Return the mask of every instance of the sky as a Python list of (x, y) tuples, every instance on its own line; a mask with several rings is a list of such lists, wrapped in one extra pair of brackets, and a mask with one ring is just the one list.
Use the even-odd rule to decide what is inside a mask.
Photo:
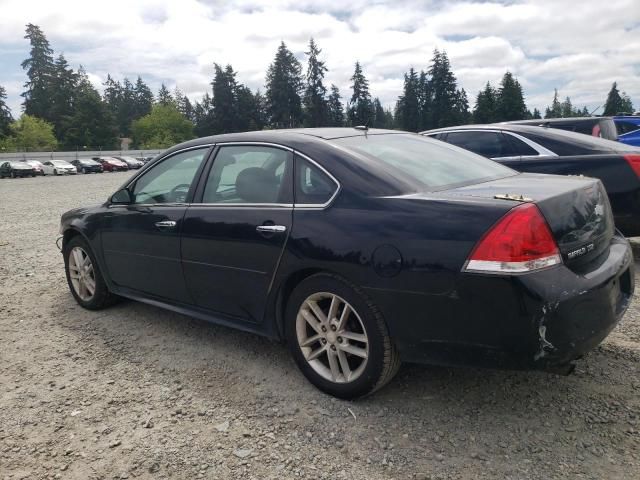
[(252, 88), (264, 90), (265, 73), (282, 40), (305, 66), (309, 38), (314, 37), (328, 68), (326, 84), (336, 83), (344, 99), (350, 95), (350, 80), (356, 60), (360, 61), (374, 97), (379, 97), (384, 106), (393, 107), (402, 90), (403, 74), (410, 68), (427, 69), (434, 49), (446, 50), (460, 86), (466, 88), (472, 108), (478, 91), (490, 80), (496, 86), (505, 71), (510, 70), (523, 85), (528, 108), (544, 110), (551, 102), (556, 87), (561, 98), (569, 96), (575, 106), (595, 109), (603, 104), (613, 81), (632, 98), (636, 110), (640, 110), (640, 0), (512, 0), (506, 1), (408, 0), (241, 0), (230, 2), (213, 0), (0, 0), (0, 85), (5, 86), (14, 116), (19, 116), (25, 73), (19, 64), (29, 55), (28, 41), (23, 38), (26, 23), (40, 25), (56, 53), (63, 53), (74, 69), (82, 64), (99, 91), (108, 73), (117, 79), (142, 77), (156, 92), (162, 82), (173, 89), (176, 85), (194, 101), (210, 90), (214, 62), (224, 65), (230, 63), (237, 72), (237, 80)]

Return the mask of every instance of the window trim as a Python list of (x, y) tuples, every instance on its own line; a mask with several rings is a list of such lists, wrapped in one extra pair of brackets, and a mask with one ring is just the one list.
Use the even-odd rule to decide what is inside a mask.
[[(299, 204), (295, 202), (295, 187), (296, 189), (295, 178), (294, 181), (294, 208), (299, 209), (324, 209), (330, 206), (333, 201), (341, 190), (341, 185), (339, 181), (328, 171), (325, 168), (309, 157), (295, 150), (295, 155), (298, 156), (307, 161), (316, 167), (329, 177), (334, 183), (336, 187), (335, 191), (332, 195), (327, 201), (322, 204)], [(295, 157), (294, 160), (295, 163)]]
[[(284, 145), (272, 142), (250, 141), (229, 141), (227, 142), (219, 142), (213, 145), (217, 148), (225, 146), (234, 146), (251, 145), (278, 148), (292, 153), (293, 159), (293, 166), (295, 171), (296, 156), (299, 156), (308, 161), (319, 169), (324, 173), (334, 182), (337, 187), (334, 193), (327, 202), (320, 204), (295, 204), (295, 184), (293, 185), (294, 193), (294, 203), (205, 203), (191, 202), (189, 206), (221, 208), (249, 208), (272, 209), (325, 209), (331, 204), (342, 188), (340, 183), (330, 172), (317, 162), (294, 148)], [(210, 169), (215, 161), (215, 157), (210, 160), (211, 167), (208, 168), (207, 175), (210, 173)], [(201, 182), (205, 181), (204, 171), (201, 174)]]

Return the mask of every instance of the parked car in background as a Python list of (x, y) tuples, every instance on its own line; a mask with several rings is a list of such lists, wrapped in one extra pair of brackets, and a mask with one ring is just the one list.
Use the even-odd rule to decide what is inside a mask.
[(152, 156), (143, 156), (139, 157), (134, 157), (138, 160), (142, 162), (145, 164), (154, 159), (156, 157)]
[(118, 156), (114, 158), (122, 161), (126, 163), (129, 169), (137, 169), (141, 168), (144, 164), (145, 163), (133, 157), (127, 156)]
[(101, 164), (104, 171), (110, 172), (119, 171), (127, 171), (129, 168), (126, 163), (113, 157), (93, 157), (93, 160)]
[(618, 133), (618, 141), (633, 146), (640, 147), (640, 115), (627, 116), (615, 116), (614, 119)]
[(19, 177), (22, 178), (29, 176), (36, 177), (36, 172), (34, 168), (25, 162), (19, 161), (6, 161), (0, 164), (0, 178), (10, 177), (15, 178)]
[(601, 179), (609, 196), (617, 227), (627, 236), (640, 235), (640, 149), (617, 142), (607, 140), (555, 129), (511, 124), (497, 124), (493, 125), (473, 125), (447, 128), (422, 132), (422, 134), (453, 144), (523, 172), (546, 173), (566, 175), (583, 175)]
[(615, 123), (612, 117), (575, 117), (573, 118), (565, 118), (526, 120), (507, 122), (505, 124), (522, 125), (528, 125), (558, 129), (579, 133), (602, 138), (614, 141), (618, 140), (618, 134)]
[(594, 178), (523, 174), (458, 148), (414, 134), (397, 131), (327, 128), (237, 133), (198, 139), (173, 147), (136, 174), (101, 206), (71, 210), (61, 217), (62, 250), (69, 289), (81, 307), (96, 310), (106, 307), (119, 295), (236, 328), (285, 340), (302, 373), (318, 388), (337, 397), (352, 398), (374, 392), (393, 377), (402, 361), (542, 369), (569, 373), (572, 361), (598, 345), (619, 321), (630, 303), (634, 287), (633, 256), (628, 242), (614, 228), (611, 210), (602, 183)]
[(26, 160), (24, 162), (31, 166), (35, 171), (36, 175), (40, 175), (44, 176), (44, 172), (43, 165), (40, 161), (34, 160)]
[(59, 175), (70, 174), (74, 175), (78, 173), (77, 172), (76, 167), (68, 162), (63, 160), (51, 160), (43, 163), (43, 173), (46, 175)]
[(88, 173), (103, 173), (103, 168), (101, 164), (89, 158), (84, 159), (77, 159), (72, 161), (71, 164), (74, 165), (79, 173), (87, 174)]

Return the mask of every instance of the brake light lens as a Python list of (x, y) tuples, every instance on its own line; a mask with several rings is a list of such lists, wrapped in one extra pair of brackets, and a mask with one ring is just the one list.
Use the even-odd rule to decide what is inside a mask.
[(623, 155), (623, 156), (638, 178), (640, 178), (640, 154), (626, 154), (628, 155)]
[(469, 258), (464, 269), (466, 271), (502, 274), (530, 272), (562, 263), (562, 258), (556, 242), (545, 219), (535, 204), (527, 203), (514, 208), (495, 224), (476, 245)]

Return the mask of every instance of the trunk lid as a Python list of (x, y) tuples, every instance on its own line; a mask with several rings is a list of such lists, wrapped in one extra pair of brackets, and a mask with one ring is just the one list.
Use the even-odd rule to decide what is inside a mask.
[(471, 197), (510, 202), (515, 206), (523, 202), (532, 202), (536, 204), (547, 221), (557, 243), (563, 258), (563, 262), (569, 267), (578, 269), (596, 259), (608, 250), (615, 229), (613, 217), (607, 195), (601, 181), (594, 178), (531, 174), (523, 174), (482, 183), (456, 188), (438, 193), (448, 197)]

